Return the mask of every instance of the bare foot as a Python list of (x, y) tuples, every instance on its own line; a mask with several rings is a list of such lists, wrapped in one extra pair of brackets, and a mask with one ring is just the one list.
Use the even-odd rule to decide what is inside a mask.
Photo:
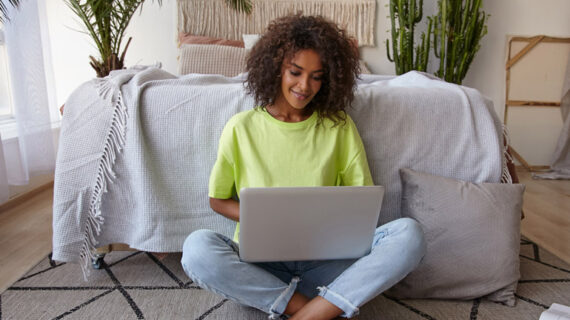
[(166, 258), (169, 254), (170, 253), (152, 253), (152, 255), (158, 259), (160, 261), (161, 261)]

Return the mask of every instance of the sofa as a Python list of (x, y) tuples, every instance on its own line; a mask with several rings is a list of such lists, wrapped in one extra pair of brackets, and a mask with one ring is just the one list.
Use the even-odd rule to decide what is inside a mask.
[[(137, 66), (130, 69), (115, 71), (105, 78), (88, 81), (77, 88), (66, 103), (60, 135), (55, 177), (53, 221), (53, 260), (79, 263), (87, 277), (94, 248), (113, 243), (124, 243), (134, 249), (151, 252), (180, 252), (186, 236), (196, 229), (208, 228), (229, 236), (233, 234), (235, 223), (213, 212), (209, 206), (207, 193), (209, 172), (216, 158), (218, 138), (226, 121), (236, 113), (254, 108), (254, 101), (243, 89), (244, 73), (231, 78), (223, 75), (193, 73), (180, 76), (171, 74), (155, 66)], [(425, 73), (410, 72), (400, 76), (361, 75), (355, 92), (355, 100), (348, 112), (355, 122), (362, 138), (375, 184), (386, 186), (386, 193), (380, 214), (379, 225), (403, 216), (413, 217), (421, 223), (428, 240), (428, 252), (417, 270), (395, 287), (390, 293), (397, 297), (469, 299), (484, 296), (512, 306), (518, 278), (519, 228), (523, 186), (513, 184), (506, 165), (505, 139), (502, 126), (490, 101), (474, 89), (444, 82)]]

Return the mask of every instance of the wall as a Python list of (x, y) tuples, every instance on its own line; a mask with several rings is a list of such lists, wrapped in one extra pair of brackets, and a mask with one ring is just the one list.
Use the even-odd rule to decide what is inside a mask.
[[(570, 37), (570, 20), (567, 16), (570, 12), (570, 1), (564, 0), (548, 0), (542, 1), (524, 0), (494, 1), (483, 1), (491, 14), (488, 38), (471, 67), (473, 72), (466, 77), (466, 84), (479, 89), (485, 94), (493, 99), (499, 115), (503, 117), (505, 94), (505, 75), (506, 39), (507, 35), (516, 35), (531, 36), (541, 34), (559, 37)], [(559, 108), (515, 108), (509, 107), (509, 114), (507, 123), (510, 130), (512, 143), (520, 154), (532, 165), (548, 165), (562, 127), (562, 122)]]
[[(567, 16), (570, 11), (570, 0), (483, 0), (484, 10), (491, 15), (488, 24), (489, 32), (483, 40), (481, 49), (478, 53), (463, 84), (476, 88), (493, 101), (498, 115), (502, 120), (504, 111), (506, 35), (532, 35), (541, 34), (570, 37), (570, 20)], [(88, 55), (96, 53), (87, 36), (72, 30), (81, 28), (77, 20), (61, 0), (47, 0), (49, 28), (52, 41), (52, 54), (58, 102), (63, 103), (71, 91), (79, 84), (93, 77), (94, 73), (88, 64)], [(176, 1), (163, 1), (162, 8), (152, 1), (145, 4), (141, 14), (133, 17), (128, 33), (134, 37), (126, 57), (126, 65), (141, 64), (153, 64), (157, 61), (161, 61), (164, 69), (176, 74), (177, 59), (176, 36)], [(559, 109), (543, 110), (524, 109), (508, 119), (511, 132), (511, 138), (518, 151), (532, 164), (548, 164), (562, 124)], [(374, 73), (383, 74), (394, 74), (394, 66), (386, 58), (385, 41), (389, 36), (390, 22), (388, 16), (387, 0), (377, 0), (376, 48), (362, 48), (362, 57)], [(427, 22), (426, 16), (436, 12), (437, 0), (424, 0), (424, 18), (419, 26)], [(526, 133), (530, 127), (533, 134)]]

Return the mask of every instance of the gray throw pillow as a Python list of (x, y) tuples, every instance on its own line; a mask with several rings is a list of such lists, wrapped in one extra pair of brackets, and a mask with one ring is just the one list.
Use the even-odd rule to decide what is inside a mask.
[(416, 219), (422, 226), (427, 242), (427, 253), (417, 268), (387, 293), (400, 298), (472, 299), (484, 296), (488, 299), (511, 306), (515, 305), (514, 295), (519, 276), (520, 222), (523, 192), (525, 187), (519, 184), (473, 183), (416, 172), (409, 169), (401, 169), (400, 174), (403, 186), (402, 201), (402, 215)]

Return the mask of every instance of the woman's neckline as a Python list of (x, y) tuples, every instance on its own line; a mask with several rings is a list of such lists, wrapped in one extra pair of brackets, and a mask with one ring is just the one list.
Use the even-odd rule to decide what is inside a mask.
[(304, 119), (300, 121), (295, 121), (291, 122), (285, 121), (278, 119), (273, 115), (270, 112), (267, 108), (264, 108), (264, 112), (263, 112), (266, 118), (270, 120), (270, 121), (280, 125), (280, 126), (293, 128), (300, 127), (304, 127), (311, 124), (316, 121), (317, 116), (317, 112), (312, 112), (309, 116)]

